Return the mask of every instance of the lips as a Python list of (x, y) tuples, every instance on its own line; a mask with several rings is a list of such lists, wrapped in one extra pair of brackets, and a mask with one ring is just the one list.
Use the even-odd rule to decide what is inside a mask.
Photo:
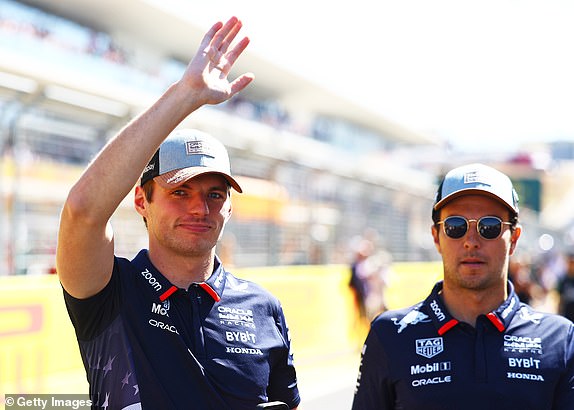
[(195, 232), (206, 232), (210, 230), (211, 229), (211, 225), (207, 223), (201, 222), (179, 222), (178, 226), (184, 229), (189, 230)]
[(464, 258), (459, 262), (463, 265), (471, 266), (475, 266), (485, 264), (485, 262), (483, 259), (476, 257), (468, 257)]

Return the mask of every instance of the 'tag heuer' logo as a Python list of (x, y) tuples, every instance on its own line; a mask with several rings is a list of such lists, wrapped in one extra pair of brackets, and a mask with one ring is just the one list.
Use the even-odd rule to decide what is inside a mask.
[(436, 338), (418, 339), (414, 342), (416, 342), (416, 352), (417, 354), (427, 358), (431, 358), (435, 356), (443, 351), (443, 337), (438, 337)]

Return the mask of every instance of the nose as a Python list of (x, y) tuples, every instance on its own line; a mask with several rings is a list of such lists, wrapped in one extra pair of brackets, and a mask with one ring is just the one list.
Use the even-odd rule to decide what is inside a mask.
[(209, 214), (209, 207), (208, 202), (206, 196), (200, 193), (196, 193), (189, 198), (188, 205), (188, 212), (192, 214), (199, 215), (205, 215)]
[(467, 248), (474, 248), (479, 247), (480, 241), (480, 236), (477, 227), (478, 221), (474, 220), (468, 220), (468, 228), (466, 233), (464, 237), (464, 246)]

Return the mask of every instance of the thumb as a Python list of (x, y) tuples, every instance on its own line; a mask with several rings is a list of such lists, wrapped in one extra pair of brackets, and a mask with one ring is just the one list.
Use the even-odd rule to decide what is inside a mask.
[(255, 77), (253, 73), (247, 73), (242, 75), (230, 83), (231, 90), (231, 94), (232, 96), (246, 88), (254, 79)]

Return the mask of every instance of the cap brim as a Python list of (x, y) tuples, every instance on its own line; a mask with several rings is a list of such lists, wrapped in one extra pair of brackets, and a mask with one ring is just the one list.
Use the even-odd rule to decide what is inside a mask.
[(242, 189), (236, 180), (226, 173), (206, 167), (190, 167), (171, 171), (155, 177), (154, 180), (162, 187), (166, 189), (172, 189), (183, 184), (191, 179), (200, 175), (209, 174), (217, 174), (223, 176), (227, 181), (237, 192), (242, 193)]

